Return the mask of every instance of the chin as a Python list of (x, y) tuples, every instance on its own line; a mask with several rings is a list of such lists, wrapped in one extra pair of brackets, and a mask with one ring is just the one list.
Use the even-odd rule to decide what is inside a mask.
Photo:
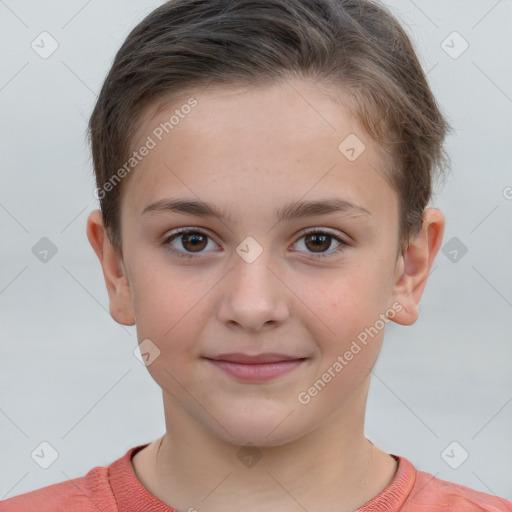
[(274, 417), (267, 415), (267, 417), (256, 417), (253, 412), (250, 417), (247, 416), (236, 418), (231, 415), (230, 418), (220, 422), (227, 429), (225, 430), (216, 424), (210, 426), (214, 428), (216, 435), (228, 443), (239, 446), (270, 447), (275, 447), (284, 445), (293, 441), (303, 436), (306, 432), (302, 430), (295, 420), (294, 424), (285, 420), (286, 414), (281, 414)]

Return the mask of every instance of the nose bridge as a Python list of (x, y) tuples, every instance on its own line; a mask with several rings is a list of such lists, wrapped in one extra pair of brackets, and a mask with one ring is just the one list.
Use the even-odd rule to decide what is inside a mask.
[(224, 292), (221, 299), (218, 313), (220, 319), (224, 322), (235, 322), (241, 326), (250, 329), (257, 329), (268, 323), (282, 322), (288, 314), (288, 304), (286, 288), (276, 275), (275, 265), (272, 261), (270, 249), (265, 250), (253, 239), (246, 239), (239, 245), (233, 258), (232, 269), (228, 274), (223, 288)]
[(260, 255), (253, 256), (253, 249), (251, 248), (244, 254), (240, 254), (245, 249), (241, 244), (237, 250), (237, 255), (234, 260), (233, 278), (235, 282), (235, 288), (243, 292), (242, 288), (254, 289), (261, 292), (266, 295), (270, 295), (270, 288), (273, 288), (275, 277), (270, 270), (272, 264), (271, 251), (269, 250), (261, 251)]

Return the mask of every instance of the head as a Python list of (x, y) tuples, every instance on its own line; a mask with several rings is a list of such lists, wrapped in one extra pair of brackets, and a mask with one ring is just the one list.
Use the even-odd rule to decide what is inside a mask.
[[(166, 3), (147, 16), (129, 35), (116, 56), (90, 120), (89, 129), (100, 209), (90, 214), (87, 229), (89, 240), (101, 261), (114, 320), (126, 325), (136, 324), (139, 344), (148, 339), (160, 352), (147, 368), (163, 390), (167, 408), (230, 443), (278, 444), (303, 436), (336, 417), (350, 418), (360, 426), (371, 370), (378, 356), (387, 322), (412, 325), (433, 259), (442, 241), (444, 222), (441, 212), (428, 208), (435, 178), (442, 175), (447, 159), (442, 146), (448, 127), (435, 101), (407, 34), (388, 11), (368, 0), (276, 0), (254, 1), (179, 0)], [(227, 353), (279, 353), (303, 360), (295, 370), (265, 382), (247, 382), (225, 374), (209, 361)], [(316, 204), (297, 209), (293, 204), (327, 201), (342, 210)], [(298, 409), (293, 422), (275, 428), (293, 408)], [(187, 227), (191, 233), (179, 235), (176, 230)], [(175, 199), (173, 209), (161, 206)], [(209, 203), (209, 209), (189, 201)]]

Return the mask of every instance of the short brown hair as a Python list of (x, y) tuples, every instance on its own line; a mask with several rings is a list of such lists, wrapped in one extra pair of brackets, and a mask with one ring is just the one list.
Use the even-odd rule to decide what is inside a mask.
[(409, 38), (395, 17), (383, 6), (372, 0), (171, 0), (156, 8), (131, 31), (116, 55), (89, 121), (88, 131), (97, 186), (104, 193), (99, 198), (105, 227), (113, 247), (122, 255), (120, 216), (120, 201), (125, 179), (116, 186), (104, 187), (133, 151), (133, 138), (142, 115), (148, 108), (169, 103), (169, 99), (190, 89), (208, 85), (270, 85), (291, 76), (313, 79), (318, 83), (339, 86), (353, 100), (354, 114), (368, 132), (390, 156), (386, 177), (398, 194), (400, 204), (399, 251), (403, 255), (409, 244), (409, 237), (421, 229), (423, 212), (431, 198), (435, 171), (443, 174), (449, 160), (442, 145), (450, 127), (440, 111)]

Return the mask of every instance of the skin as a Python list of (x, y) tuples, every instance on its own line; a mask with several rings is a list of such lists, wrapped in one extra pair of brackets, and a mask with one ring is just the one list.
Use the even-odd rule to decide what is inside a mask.
[[(134, 456), (132, 463), (138, 479), (160, 500), (182, 512), (192, 507), (204, 512), (320, 510), (330, 512), (355, 509), (388, 487), (397, 471), (396, 460), (370, 443), (364, 435), (364, 417), (371, 372), (381, 349), (385, 327), (307, 404), (300, 404), (297, 395), (311, 387), (363, 331), (398, 303), (401, 308), (390, 321), (411, 326), (418, 318), (418, 305), (444, 232), (444, 217), (438, 209), (426, 208), (422, 230), (411, 239), (407, 254), (398, 256), (398, 196), (382, 174), (384, 154), (356, 122), (339, 93), (299, 79), (259, 88), (219, 87), (193, 93), (199, 104), (146, 156), (127, 179), (121, 203), (123, 258), (114, 251), (103, 227), (100, 209), (89, 213), (87, 236), (101, 263), (110, 300), (110, 313), (119, 324), (136, 325), (139, 343), (148, 338), (160, 349), (160, 355), (146, 368), (162, 389), (167, 433)], [(308, 359), (290, 373), (266, 382), (240, 382), (202, 359), (229, 352), (261, 353), (278, 352)], [(289, 201), (334, 198), (346, 199), (369, 210), (371, 216), (332, 213), (276, 222), (274, 211)], [(233, 221), (173, 212), (140, 215), (143, 209), (152, 202), (168, 197), (198, 199), (226, 208)], [(191, 96), (190, 92), (158, 115), (147, 112), (136, 135), (140, 143)], [(349, 161), (337, 148), (349, 134), (356, 134), (367, 147), (355, 161)], [(209, 235), (198, 249), (178, 235), (171, 243), (165, 240), (179, 227), (196, 228)], [(254, 262), (248, 264), (235, 250), (250, 235), (264, 250)], [(331, 237), (317, 250), (308, 232), (313, 228), (324, 228), (348, 244), (342, 252), (334, 252), (341, 244)], [(251, 444), (261, 457), (252, 468), (242, 464), (237, 454), (242, 446)], [(174, 257), (169, 247), (195, 257), (189, 259)]]

